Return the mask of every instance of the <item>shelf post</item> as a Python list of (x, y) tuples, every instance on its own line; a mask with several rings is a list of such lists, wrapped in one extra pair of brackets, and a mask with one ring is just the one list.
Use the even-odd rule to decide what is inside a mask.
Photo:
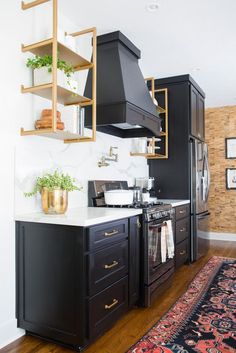
[(168, 158), (168, 142), (169, 138), (168, 129), (168, 95), (167, 88), (165, 88), (165, 111), (166, 109), (165, 116), (165, 123), (166, 127), (165, 129), (166, 133), (165, 142), (165, 153), (167, 160)]
[(151, 92), (153, 101), (154, 103), (155, 95), (155, 83), (154, 79), (155, 81), (154, 77), (147, 77), (149, 78), (145, 78), (145, 80), (146, 82), (151, 81)]
[(97, 74), (96, 70), (97, 64), (97, 33), (96, 28), (93, 28), (93, 32), (92, 43), (93, 44), (92, 51), (92, 65), (93, 63), (92, 72), (92, 140), (95, 141), (96, 139), (96, 104), (97, 84)]
[(51, 0), (36, 0), (29, 3), (25, 3), (24, 1), (21, 2), (21, 6), (22, 10), (26, 10), (28, 9), (39, 5), (50, 1)]
[(57, 38), (58, 18), (57, 12), (58, 8), (58, 2), (57, 0), (53, 0), (53, 32), (52, 53), (52, 59), (53, 57), (52, 64), (52, 130), (55, 131), (57, 130), (57, 65), (58, 57), (57, 42)]

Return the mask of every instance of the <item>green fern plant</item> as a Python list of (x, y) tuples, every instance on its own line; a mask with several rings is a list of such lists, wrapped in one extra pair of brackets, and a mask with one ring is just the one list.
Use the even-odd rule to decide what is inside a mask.
[[(36, 56), (32, 58), (28, 58), (26, 64), (27, 67), (33, 69), (38, 69), (43, 67), (47, 67), (48, 68), (48, 72), (52, 73), (53, 60), (52, 55), (48, 55), (40, 56), (36, 55)], [(69, 63), (63, 60), (60, 60), (58, 57), (57, 63), (57, 67), (58, 69), (63, 71), (69, 79), (74, 72), (73, 66)]]
[(75, 183), (75, 179), (71, 177), (68, 174), (60, 173), (57, 169), (53, 174), (47, 173), (41, 177), (38, 177), (36, 180), (35, 185), (32, 191), (24, 193), (25, 197), (30, 197), (42, 191), (43, 188), (47, 188), (50, 192), (51, 191), (55, 189), (60, 189), (65, 190), (69, 192), (72, 191), (77, 190), (81, 191), (83, 187), (77, 187)]

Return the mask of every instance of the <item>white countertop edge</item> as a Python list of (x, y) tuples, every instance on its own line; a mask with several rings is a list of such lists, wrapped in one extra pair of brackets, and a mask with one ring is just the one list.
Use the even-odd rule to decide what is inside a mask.
[(31, 222), (36, 223), (54, 224), (59, 225), (66, 225), (86, 227), (120, 219), (127, 218), (138, 215), (142, 214), (142, 209), (113, 208), (93, 207), (79, 207), (77, 208), (69, 209), (65, 214), (61, 215), (48, 215), (41, 212), (37, 212), (28, 214), (16, 215), (15, 217), (15, 221)]
[(171, 204), (172, 207), (175, 207), (187, 204), (191, 203), (190, 202), (190, 200), (178, 199), (158, 199), (158, 201), (164, 202), (166, 204)]

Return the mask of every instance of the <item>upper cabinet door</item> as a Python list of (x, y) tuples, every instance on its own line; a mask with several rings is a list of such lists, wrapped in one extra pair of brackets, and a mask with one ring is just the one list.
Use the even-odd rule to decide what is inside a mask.
[(205, 136), (205, 128), (204, 109), (204, 99), (196, 89), (192, 86), (191, 87), (191, 135), (201, 140), (204, 140)]
[(191, 134), (196, 137), (198, 137), (198, 93), (193, 86), (189, 86), (191, 87), (191, 118), (190, 116), (191, 122)]
[(204, 99), (199, 93), (198, 98), (198, 138), (202, 140), (206, 139), (205, 138), (205, 110)]

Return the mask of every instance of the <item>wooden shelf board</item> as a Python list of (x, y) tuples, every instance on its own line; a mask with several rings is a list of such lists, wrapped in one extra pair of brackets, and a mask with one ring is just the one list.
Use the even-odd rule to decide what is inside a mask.
[(134, 153), (130, 152), (130, 156), (141, 156), (145, 157), (148, 155), (145, 153)]
[(83, 141), (91, 141), (89, 140), (93, 139), (88, 136), (82, 136), (76, 133), (73, 133), (69, 131), (59, 130), (54, 131), (51, 129), (46, 129), (28, 130), (24, 130), (22, 127), (21, 131), (21, 135), (23, 136), (30, 135), (36, 135), (44, 137), (52, 138), (60, 140), (64, 140), (65, 142), (74, 141), (72, 140)]
[(50, 1), (51, 0), (34, 0), (36, 1), (26, 2), (22, 1), (21, 4), (22, 10), (26, 10), (28, 9), (39, 5)]
[[(82, 69), (84, 66), (84, 69), (92, 68), (93, 64), (89, 61), (81, 56), (65, 45), (58, 41), (58, 55), (61, 60), (64, 60), (68, 62), (74, 67), (77, 69)], [(49, 39), (28, 45), (22, 45), (22, 52), (31, 52), (32, 54), (41, 56), (48, 55), (52, 55), (52, 50), (53, 38), (49, 38)]]
[[(64, 105), (70, 105), (82, 103), (90, 103), (91, 99), (85, 97), (75, 93), (63, 87), (59, 86), (57, 86), (57, 102)], [(22, 86), (22, 93), (31, 93), (50, 100), (52, 99), (52, 83), (48, 83), (50, 84), (41, 85), (37, 86), (27, 87)]]
[(160, 158), (158, 159), (163, 158), (163, 159), (168, 157), (165, 156), (160, 154), (154, 153), (156, 154), (152, 154), (138, 153), (130, 153), (130, 156), (140, 156), (145, 157), (149, 159), (155, 159)]
[(165, 155), (160, 154), (157, 154), (153, 155), (148, 155), (147, 158), (150, 159), (165, 159), (169, 158)]
[[(35, 130), (24, 130), (24, 128), (21, 128), (21, 132), (20, 132), (22, 136), (33, 135), (40, 135), (42, 134), (42, 130), (39, 129)], [(43, 129), (43, 132), (46, 133), (51, 133), (54, 131), (50, 128), (48, 129)]]
[(161, 89), (154, 89), (154, 93), (162, 93), (160, 92), (164, 93), (167, 93), (168, 89), (167, 88), (163, 88)]
[(40, 136), (48, 137), (60, 140), (74, 140), (72, 139), (81, 140), (87, 139), (90, 137), (86, 136), (82, 136), (78, 134), (67, 131), (57, 130), (56, 132), (46, 133), (42, 133), (42, 135)]
[(160, 113), (164, 113), (162, 114), (166, 113), (166, 110), (163, 108), (159, 106), (157, 106), (157, 111)]
[(140, 156), (148, 158), (150, 157), (154, 157), (157, 155), (155, 154), (140, 153), (130, 153), (130, 156)]

